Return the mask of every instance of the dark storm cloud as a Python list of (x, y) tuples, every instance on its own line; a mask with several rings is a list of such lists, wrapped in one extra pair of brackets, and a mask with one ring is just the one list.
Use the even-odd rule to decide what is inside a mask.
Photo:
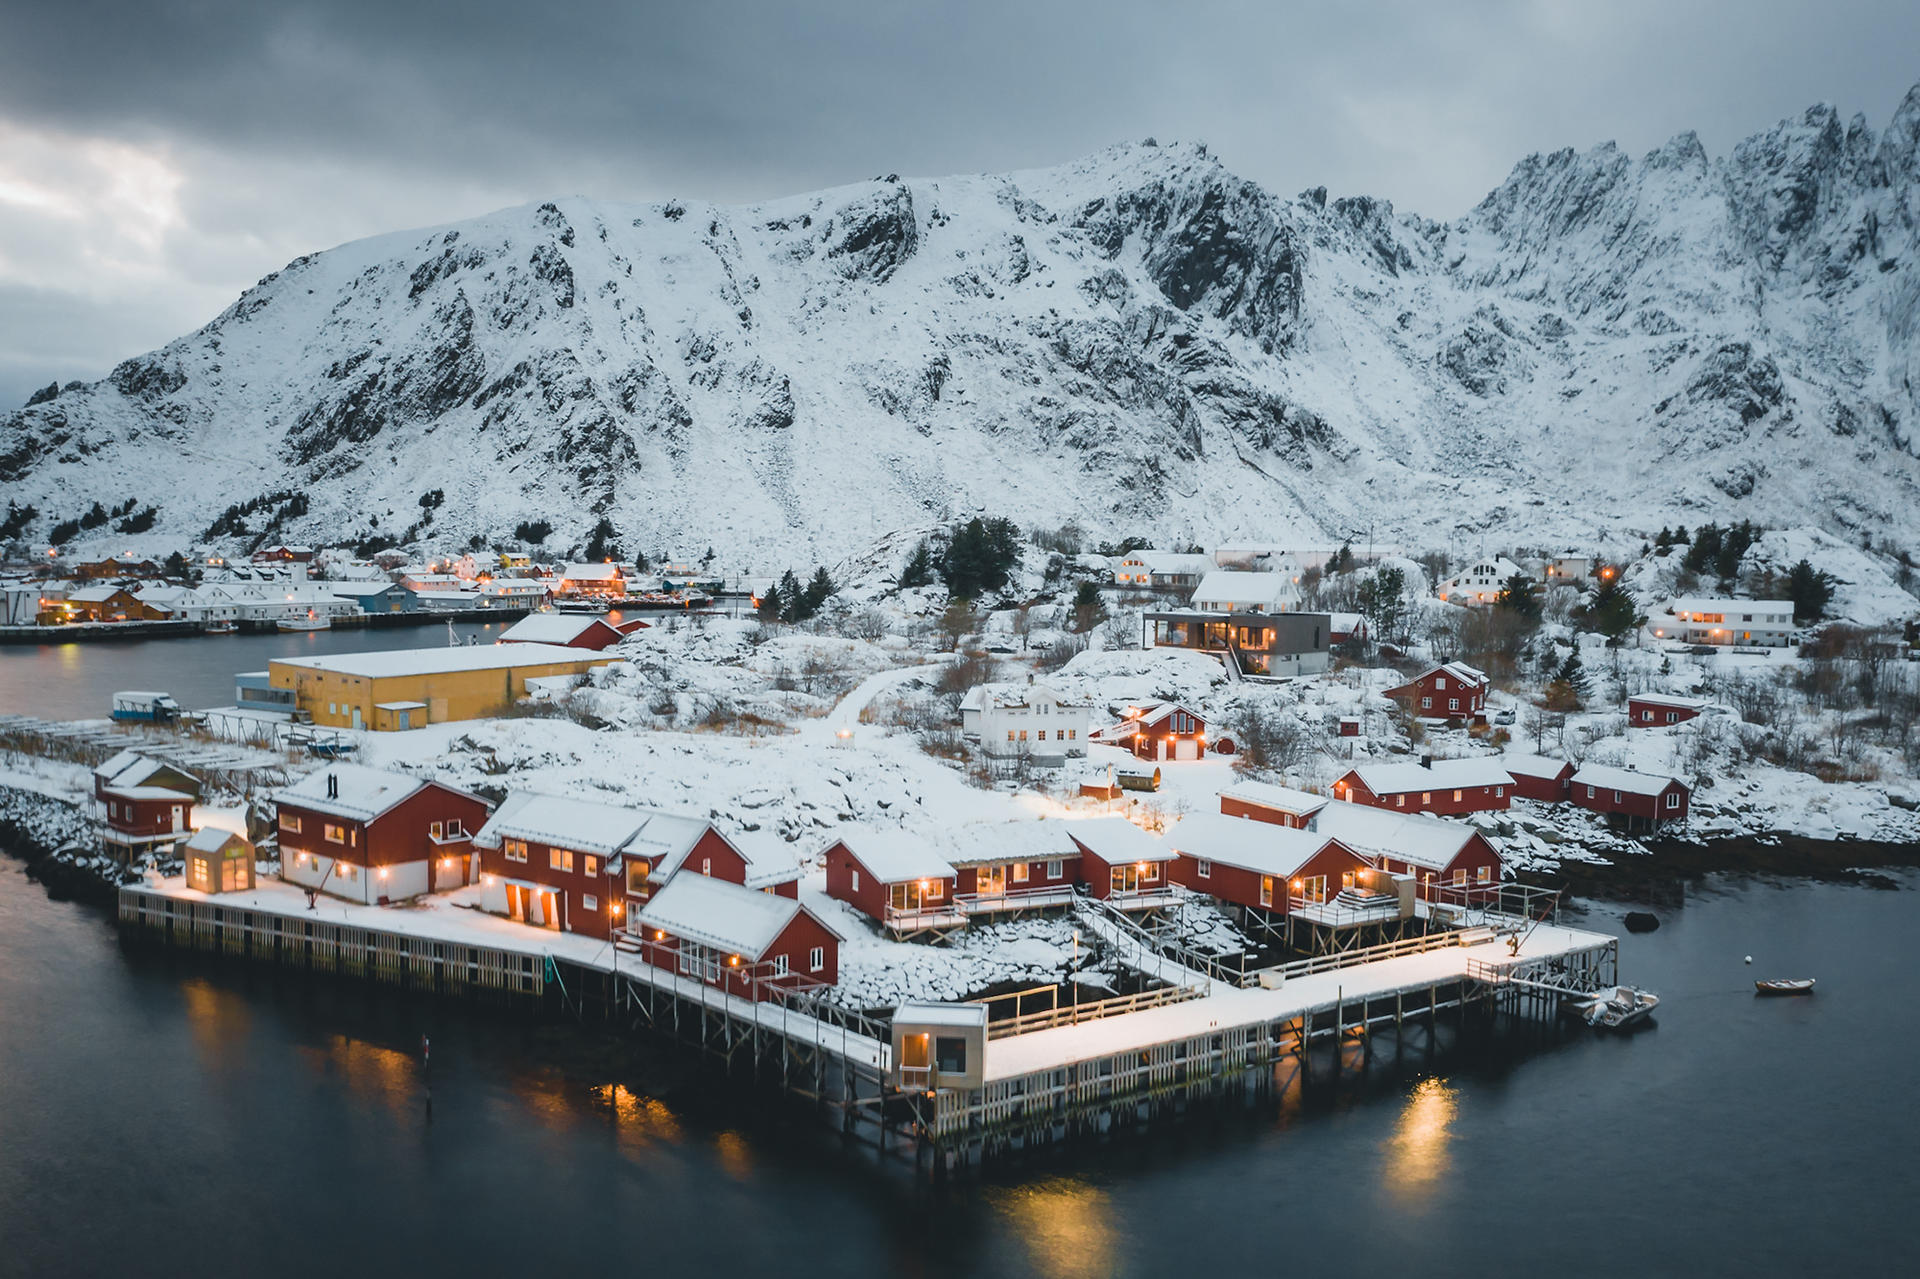
[[(61, 361), (20, 336), (36, 325), (33, 305), (0, 310), (0, 403), (36, 380), (94, 375), (124, 353), (128, 314), (151, 318), (150, 346), (206, 318), (238, 288), (297, 253), (372, 231), (469, 215), (503, 203), (574, 192), (614, 198), (760, 198), (892, 172), (920, 175), (1044, 165), (1143, 134), (1208, 140), (1229, 167), (1282, 193), (1314, 185), (1387, 196), (1403, 209), (1449, 218), (1469, 207), (1527, 152), (1615, 139), (1637, 152), (1693, 127), (1713, 151), (1819, 100), (1882, 124), (1920, 68), (1920, 5), (1880, 2), (1855, 5), (1583, 3), (1312, 5), (1098, 2), (545, 4), (484, 0), (452, 4), (359, 0), (280, 4), (209, 0), (17, 0), (0, 11), (0, 283), (24, 297), (61, 293)], [(120, 311), (78, 364), (85, 306)]]

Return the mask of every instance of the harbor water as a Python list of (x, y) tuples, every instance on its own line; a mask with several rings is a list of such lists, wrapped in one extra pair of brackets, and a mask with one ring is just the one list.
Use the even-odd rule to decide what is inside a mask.
[[(1920, 881), (1906, 872), (1899, 890), (1714, 876), (1657, 906), (1662, 928), (1621, 938), (1622, 975), (1663, 995), (1655, 1026), (1626, 1038), (1574, 1032), (1552, 1045), (1498, 1040), (1420, 1071), (1246, 1108), (1226, 1105), (1124, 1140), (1072, 1146), (939, 1185), (838, 1141), (823, 1125), (714, 1079), (689, 1055), (565, 1023), (538, 1023), (371, 987), (121, 946), (107, 911), (49, 899), (14, 860), (0, 857), (0, 1275), (189, 1274), (241, 1263), (290, 1275), (390, 1272), (472, 1275), (642, 1268), (648, 1273), (1057, 1277), (1267, 1273), (1304, 1263), (1451, 1275), (1538, 1268), (1561, 1274), (1890, 1272), (1907, 1249), (1902, 1209), (1919, 1190), (1908, 1102), (1920, 1032), (1900, 996), (1920, 957)], [(1813, 998), (1756, 999), (1754, 976), (1819, 976)], [(1589, 905), (1586, 922), (1615, 931), (1628, 902)]]

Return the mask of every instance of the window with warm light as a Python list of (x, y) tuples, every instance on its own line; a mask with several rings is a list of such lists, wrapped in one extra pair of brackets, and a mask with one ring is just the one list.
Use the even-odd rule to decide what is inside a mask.
[(550, 848), (550, 869), (564, 873), (571, 873), (574, 868), (574, 853), (570, 850)]
[(339, 844), (347, 842), (344, 827), (329, 823), (324, 825), (324, 837), (327, 842)]
[(528, 851), (527, 844), (521, 840), (508, 838), (503, 841), (502, 849), (505, 860), (524, 863), (528, 861)]

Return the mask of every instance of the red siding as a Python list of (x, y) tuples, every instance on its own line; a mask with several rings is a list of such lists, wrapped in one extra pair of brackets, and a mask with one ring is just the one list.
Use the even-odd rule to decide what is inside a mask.
[[(742, 955), (740, 965), (722, 967), (721, 981), (706, 983), (736, 996), (761, 1001), (774, 997), (768, 987), (797, 988), (816, 984), (837, 985), (838, 938), (807, 911), (802, 908), (760, 956)], [(650, 934), (642, 942), (643, 959), (655, 966), (677, 973), (680, 939), (670, 933), (659, 939)], [(808, 961), (813, 947), (823, 948), (824, 967), (819, 971), (811, 971)], [(784, 978), (773, 976), (773, 960), (783, 955), (788, 961), (788, 975)]]
[[(1006, 891), (1010, 894), (1020, 889), (1053, 888), (1081, 882), (1081, 857), (1069, 854), (1057, 859), (1046, 859), (1030, 862), (1007, 861)], [(957, 868), (953, 892), (962, 896), (978, 892), (978, 868), (970, 866)], [(1015, 882), (1013, 868), (1016, 864), (1028, 867), (1028, 878), (1023, 882)], [(1060, 860), (1062, 864), (1060, 877), (1049, 877), (1047, 870), (1050, 860)]]
[(1295, 829), (1305, 829), (1305, 820), (1300, 816), (1262, 805), (1221, 795), (1220, 810), (1223, 815), (1245, 818)]
[[(104, 802), (115, 807), (102, 809), (108, 814), (108, 825), (115, 831), (134, 836), (145, 836), (169, 833), (178, 830), (184, 835), (191, 830), (192, 799), (184, 796), (178, 801), (155, 799), (131, 799), (119, 798), (109, 791)], [(176, 804), (181, 808), (181, 820), (177, 827), (173, 820), (172, 811)]]
[[(1687, 787), (1675, 779), (1657, 795), (1643, 795), (1626, 792), (1617, 792), (1608, 788), (1575, 785), (1570, 788), (1569, 800), (1576, 806), (1609, 815), (1615, 815), (1652, 824), (1686, 820), (1690, 806), (1690, 794)], [(1668, 794), (1678, 795), (1678, 806), (1673, 808), (1666, 807)]]
[[(851, 903), (863, 913), (878, 921), (885, 922), (892, 881), (884, 880), (877, 876), (840, 841), (836, 841), (825, 853), (828, 896)], [(957, 889), (954, 875), (936, 879), (941, 886), (941, 896), (937, 901), (929, 894), (925, 906), (949, 906)], [(857, 890), (852, 883), (857, 870), (859, 883)]]
[(1698, 710), (1644, 702), (1637, 698), (1628, 698), (1628, 723), (1634, 727), (1658, 727), (1686, 722), (1699, 716)]
[(1352, 802), (1382, 808), (1439, 815), (1454, 815), (1485, 811), (1500, 811), (1510, 808), (1511, 792), (1505, 785), (1453, 788), (1436, 785), (1430, 789), (1376, 795), (1361, 781), (1358, 770), (1347, 773), (1335, 783), (1335, 796)]
[[(1484, 836), (1476, 832), (1449, 863), (1439, 871), (1388, 856), (1379, 857), (1377, 864), (1383, 871), (1414, 874), (1422, 896), (1427, 898), (1432, 887), (1453, 888), (1456, 874), (1465, 871), (1465, 887), (1491, 887), (1500, 884), (1502, 863), (1498, 854)], [(1488, 868), (1488, 878), (1484, 883), (1477, 878), (1477, 871), (1483, 866)]]
[[(1171, 867), (1174, 881), (1196, 892), (1208, 894), (1221, 901), (1249, 908), (1285, 913), (1289, 907), (1292, 881), (1274, 876), (1271, 905), (1262, 906), (1260, 900), (1261, 875), (1251, 870), (1218, 862), (1210, 863), (1208, 876), (1199, 875), (1199, 860), (1182, 851)], [(1369, 864), (1336, 841), (1328, 840), (1326, 845), (1296, 872), (1295, 879), (1303, 880), (1325, 875), (1330, 896), (1347, 882), (1346, 877)]]
[[(623, 639), (623, 632), (603, 620), (596, 619), (572, 639), (564, 642), (563, 646), (600, 651)], [(501, 643), (534, 642), (502, 638)]]
[(1574, 771), (1572, 764), (1568, 764), (1556, 778), (1533, 777), (1514, 774), (1514, 793), (1517, 797), (1548, 802), (1562, 802), (1568, 798), (1568, 782)]
[[(1087, 886), (1089, 895), (1097, 899), (1107, 899), (1112, 893), (1112, 865), (1076, 840), (1076, 844), (1081, 850), (1078, 873)], [(1171, 862), (1147, 862), (1139, 874), (1140, 890), (1157, 890), (1169, 883)]]
[[(1175, 759), (1176, 754), (1176, 742), (1193, 740), (1198, 744), (1202, 757), (1205, 753), (1206, 723), (1202, 718), (1183, 709), (1169, 713), (1153, 724), (1143, 724), (1129, 742), (1129, 747), (1137, 757), (1158, 762)], [(1183, 713), (1190, 717), (1194, 726), (1193, 732), (1177, 734), (1173, 731), (1177, 717)]]
[(1477, 719), (1484, 713), (1486, 684), (1465, 685), (1455, 676), (1436, 670), (1427, 673), (1404, 685), (1388, 690), (1387, 695), (1403, 702), (1413, 714), (1424, 716), (1458, 719)]

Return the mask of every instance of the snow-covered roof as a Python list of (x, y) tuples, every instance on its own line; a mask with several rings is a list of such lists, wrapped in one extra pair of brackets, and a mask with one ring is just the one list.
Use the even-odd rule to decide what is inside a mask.
[(106, 788), (107, 793), (124, 799), (137, 800), (177, 800), (191, 802), (194, 797), (190, 794), (171, 788), (152, 785), (111, 785)]
[(960, 703), (962, 709), (982, 710), (991, 705), (1004, 708), (1015, 708), (1029, 705), (1037, 700), (1071, 708), (1091, 707), (1092, 702), (1086, 699), (1069, 699), (1047, 685), (1037, 684), (991, 683), (976, 686), (968, 691)]
[(1160, 701), (1147, 703), (1130, 709), (1135, 712), (1129, 716), (1131, 721), (1142, 726), (1155, 725), (1178, 711), (1183, 711), (1204, 725), (1205, 717), (1177, 702)]
[(1655, 693), (1630, 694), (1629, 701), (1670, 708), (1703, 711), (1713, 704), (1706, 699)]
[(1751, 614), (1784, 615), (1791, 618), (1794, 606), (1790, 600), (1759, 600), (1705, 597), (1682, 597), (1670, 601), (1669, 612), (1676, 616), (1688, 613)]
[[(377, 818), (423, 788), (427, 783), (411, 776), (352, 763), (335, 763), (277, 791), (275, 797), (276, 802), (319, 813), (361, 821), (369, 821)], [(337, 791), (330, 793), (330, 782), (337, 785)]]
[(1003, 861), (1047, 860), (1077, 856), (1079, 851), (1067, 832), (1067, 823), (1055, 820), (1035, 820), (971, 823), (949, 833), (953, 853), (947, 860), (957, 868)]
[(1183, 817), (1168, 834), (1167, 843), (1191, 858), (1237, 867), (1262, 875), (1288, 879), (1335, 838), (1327, 833), (1281, 826), (1277, 824), (1217, 814), (1200, 813)]
[(241, 838), (234, 832), (218, 827), (204, 826), (194, 832), (193, 836), (187, 841), (187, 849), (204, 852), (217, 852), (223, 849), (230, 839)]
[(526, 616), (506, 629), (499, 637), (499, 642), (568, 645), (587, 631), (607, 625), (600, 617), (558, 613), (537, 613)]
[(546, 644), (516, 644), (512, 645), (483, 645), (390, 650), (299, 658), (273, 659), (271, 664), (369, 678), (397, 677), (590, 661), (598, 663), (614, 660), (589, 651)]
[(1177, 851), (1165, 841), (1150, 834), (1123, 817), (1112, 816), (1068, 821), (1067, 831), (1077, 843), (1100, 860), (1110, 865), (1133, 863), (1172, 861)]
[(1480, 684), (1487, 683), (1489, 678), (1486, 673), (1465, 663), (1455, 661), (1444, 664), (1434, 669), (1469, 683)]
[(637, 918), (644, 928), (662, 930), (675, 937), (757, 961), (804, 907), (797, 899), (759, 891), (703, 875), (693, 874), (674, 877), (645, 904)]
[(68, 602), (79, 603), (104, 603), (120, 592), (124, 588), (108, 585), (87, 587), (74, 590), (66, 598)]
[(609, 581), (619, 579), (622, 575), (620, 565), (612, 563), (570, 563), (564, 566), (562, 577), (567, 580), (582, 581)]
[(985, 1004), (974, 1003), (943, 1003), (916, 1001), (904, 1001), (897, 1006), (891, 1018), (893, 1023), (904, 1024), (986, 1027), (988, 1010)]
[(1197, 610), (1225, 610), (1278, 611), (1298, 595), (1290, 576), (1279, 573), (1215, 569), (1207, 573), (1195, 589), (1190, 605)]
[(746, 887), (758, 889), (797, 880), (801, 870), (799, 862), (792, 849), (784, 840), (764, 831), (736, 832), (725, 839), (746, 861), (744, 880)]
[(327, 590), (336, 597), (358, 599), (385, 593), (399, 588), (399, 584), (383, 578), (378, 580), (357, 579), (353, 580), (331, 580), (324, 583)]
[(610, 857), (620, 852), (656, 814), (599, 801), (516, 790), (507, 796), (474, 838), (477, 846), (496, 849), (504, 838), (513, 838)]
[(1686, 785), (1683, 779), (1665, 775), (1640, 772), (1623, 768), (1588, 763), (1577, 770), (1572, 779), (1572, 784), (1619, 791), (1636, 795), (1657, 796), (1675, 783)]
[(1212, 556), (1203, 554), (1151, 551), (1141, 551), (1124, 559), (1142, 565), (1151, 573), (1200, 575), (1212, 571), (1216, 566)]
[(1570, 766), (1568, 761), (1538, 755), (1524, 754), (1508, 754), (1499, 759), (1500, 766), (1511, 776), (1557, 780), (1561, 773)]
[(1477, 833), (1474, 827), (1430, 815), (1385, 809), (1336, 800), (1320, 810), (1311, 821), (1312, 830), (1339, 840), (1353, 850), (1370, 857), (1387, 856), (1413, 865), (1444, 871)]
[(923, 879), (945, 879), (954, 876), (954, 867), (923, 839), (904, 831), (876, 831), (868, 827), (850, 826), (841, 828), (834, 840), (844, 845), (852, 856), (879, 882), (890, 884)]
[(1434, 761), (1430, 767), (1412, 761), (1361, 765), (1351, 770), (1373, 795), (1382, 795), (1462, 788), (1512, 785), (1512, 778), (1501, 766), (1498, 758), (1479, 757)]
[(93, 770), (93, 775), (105, 787), (120, 789), (141, 786), (158, 773), (169, 772), (188, 778), (193, 776), (182, 770), (132, 750), (121, 750)]
[(1295, 815), (1311, 814), (1330, 802), (1327, 797), (1280, 785), (1256, 781), (1241, 781), (1219, 792), (1222, 799), (1230, 799)]

